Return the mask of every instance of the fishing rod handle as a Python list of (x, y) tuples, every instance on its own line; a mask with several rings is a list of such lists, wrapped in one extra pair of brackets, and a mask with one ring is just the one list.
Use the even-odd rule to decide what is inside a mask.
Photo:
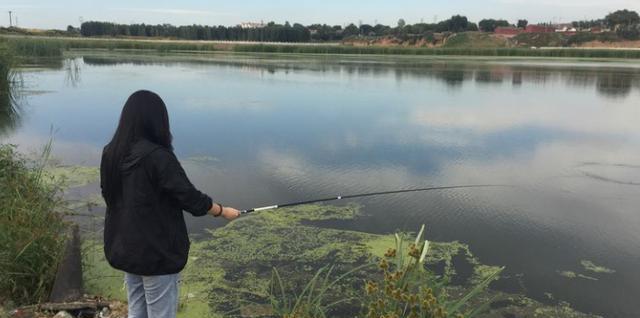
[(271, 206), (267, 206), (263, 207), (255, 208), (248, 210), (243, 210), (242, 209), (241, 214), (245, 214), (253, 212), (257, 212), (259, 211), (276, 209), (280, 206), (276, 205), (273, 205)]

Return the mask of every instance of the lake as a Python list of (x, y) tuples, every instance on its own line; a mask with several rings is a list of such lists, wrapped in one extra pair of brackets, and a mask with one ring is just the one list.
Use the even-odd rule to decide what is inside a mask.
[[(508, 187), (435, 191), (357, 199), (365, 215), (352, 220), (319, 221), (314, 225), (382, 234), (417, 230), (420, 224), (427, 225), (427, 239), (465, 242), (484, 263), (506, 266), (505, 279), (494, 284), (494, 288), (526, 295), (541, 302), (566, 301), (578, 310), (610, 317), (640, 317), (640, 274), (640, 75), (640, 63), (617, 61), (591, 61), (524, 59), (243, 55), (177, 55), (155, 56), (129, 54), (77, 52), (52, 67), (23, 68), (19, 116), (3, 122), (2, 142), (18, 143), (25, 153), (39, 148), (54, 134), (54, 157), (65, 165), (98, 166), (101, 150), (113, 134), (125, 98), (138, 88), (156, 91), (168, 105), (176, 150), (194, 184), (220, 202), (240, 209), (329, 196), (443, 185), (500, 184)], [(224, 225), (220, 220), (187, 218), (192, 234)], [(616, 272), (588, 269), (584, 261)]]

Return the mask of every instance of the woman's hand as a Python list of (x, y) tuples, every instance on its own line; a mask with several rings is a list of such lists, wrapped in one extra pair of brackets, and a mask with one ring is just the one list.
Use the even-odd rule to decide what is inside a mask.
[[(234, 208), (228, 207), (224, 207), (218, 203), (214, 203), (208, 213), (213, 216), (215, 217), (219, 217), (221, 216), (230, 221), (235, 219), (241, 214), (240, 211)], [(219, 209), (222, 208), (222, 211)]]
[(235, 219), (240, 216), (240, 211), (234, 208), (228, 207), (224, 207), (221, 215), (223, 217), (227, 220), (231, 221)]

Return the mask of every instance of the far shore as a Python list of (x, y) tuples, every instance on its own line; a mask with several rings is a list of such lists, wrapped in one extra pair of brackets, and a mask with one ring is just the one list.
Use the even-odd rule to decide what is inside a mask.
[(117, 38), (77, 37), (26, 35), (0, 35), (4, 39), (15, 44), (18, 49), (18, 55), (35, 56), (49, 55), (53, 56), (60, 55), (57, 51), (84, 49), (95, 49), (141, 51), (155, 51), (163, 53), (176, 52), (199, 52), (277, 53), (294, 54), (346, 55), (378, 55), (435, 56), (470, 56), (503, 58), (512, 57), (555, 58), (601, 59), (617, 59), (640, 60), (640, 48), (634, 47), (629, 48), (588, 46), (588, 47), (439, 47), (423, 47), (396, 45), (382, 45), (372, 44), (368, 45), (331, 42), (333, 43), (296, 43), (274, 42), (223, 41), (201, 40), (183, 40), (160, 38)]

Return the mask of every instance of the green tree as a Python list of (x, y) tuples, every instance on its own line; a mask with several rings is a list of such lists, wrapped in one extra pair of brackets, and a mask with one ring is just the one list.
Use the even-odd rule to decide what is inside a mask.
[(507, 27), (510, 25), (508, 21), (504, 20), (484, 19), (480, 21), (478, 25), (480, 29), (481, 30), (485, 32), (495, 32), (496, 27)]
[(398, 28), (404, 28), (406, 24), (405, 20), (401, 18), (401, 19), (398, 20), (397, 25)]
[(634, 25), (640, 23), (640, 17), (637, 12), (626, 10), (619, 10), (615, 12), (611, 13), (605, 17), (605, 21), (607, 25), (612, 28), (616, 29), (622, 26), (622, 27)]
[(518, 20), (517, 25), (518, 29), (519, 28), (525, 29), (526, 28), (528, 24), (528, 20), (524, 19), (520, 19), (522, 20)]
[(374, 33), (374, 27), (368, 24), (362, 24), (360, 27), (360, 34), (366, 36), (370, 35), (370, 34)]
[(354, 24), (352, 23), (345, 28), (343, 32), (342, 32), (344, 37), (354, 36), (358, 35), (360, 31), (358, 27)]
[(469, 22), (467, 26), (466, 32), (467, 31), (479, 31), (479, 28), (477, 24), (475, 23)]
[(391, 27), (380, 24), (378, 24), (373, 27), (373, 31), (377, 36), (381, 36), (385, 35), (389, 32), (390, 32)]
[(462, 32), (467, 30), (469, 22), (466, 16), (456, 15), (450, 18), (450, 19), (446, 21), (447, 31), (456, 32)]

